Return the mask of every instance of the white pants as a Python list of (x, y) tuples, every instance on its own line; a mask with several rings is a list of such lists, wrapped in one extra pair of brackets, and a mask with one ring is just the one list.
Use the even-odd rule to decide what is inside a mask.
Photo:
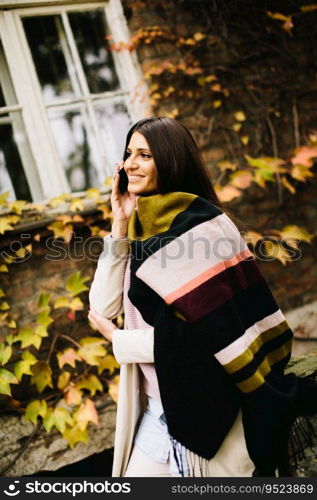
[[(255, 467), (249, 456), (246, 446), (242, 421), (240, 410), (235, 421), (215, 456), (209, 462), (209, 477), (251, 477)], [(170, 463), (160, 463), (155, 461), (135, 446), (134, 445), (130, 458), (126, 472), (124, 477), (172, 477), (169, 471)], [(198, 476), (199, 472), (195, 470), (195, 475)]]

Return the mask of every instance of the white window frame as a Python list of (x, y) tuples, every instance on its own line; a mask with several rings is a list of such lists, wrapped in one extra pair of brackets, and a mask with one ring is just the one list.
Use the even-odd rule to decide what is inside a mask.
[[(34, 201), (42, 200), (65, 193), (70, 193), (70, 188), (56, 148), (43, 99), (40, 85), (32, 57), (23, 28), (22, 17), (29, 16), (59, 14), (72, 11), (83, 11), (96, 8), (104, 8), (108, 25), (115, 43), (120, 41), (129, 42), (130, 35), (120, 0), (99, 1), (63, 0), (53, 2), (40, 0), (29, 1), (21, 0), (6, 1), (0, 0), (0, 35), (18, 104), (22, 109), (22, 113), (25, 130), (32, 154), (34, 159), (38, 182), (30, 183), (30, 189)], [(148, 108), (147, 89), (135, 52), (123, 51), (113, 53), (116, 70), (123, 92), (127, 96), (126, 103), (132, 121), (136, 121), (145, 116)], [(136, 88), (143, 98), (138, 100), (127, 98), (134, 95)], [(26, 171), (28, 167), (28, 161), (26, 157), (22, 157), (22, 163)], [(34, 173), (26, 172), (27, 178), (36, 177)], [(92, 124), (96, 132), (97, 124)]]

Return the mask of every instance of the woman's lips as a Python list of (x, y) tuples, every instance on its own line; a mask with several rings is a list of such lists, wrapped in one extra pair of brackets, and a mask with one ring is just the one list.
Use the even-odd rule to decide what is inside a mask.
[(137, 182), (144, 178), (144, 176), (136, 175), (129, 175), (128, 178), (129, 182)]

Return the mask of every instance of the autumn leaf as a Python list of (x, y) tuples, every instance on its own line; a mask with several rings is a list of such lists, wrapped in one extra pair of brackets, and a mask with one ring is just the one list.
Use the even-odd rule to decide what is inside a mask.
[(10, 384), (18, 384), (19, 382), (15, 375), (9, 371), (5, 369), (1, 368), (0, 371), (0, 394), (8, 395), (11, 396), (11, 391)]
[(4, 301), (0, 303), (0, 310), (2, 311), (6, 311), (10, 309), (10, 305), (5, 301)]
[(10, 193), (11, 192), (7, 191), (0, 194), (0, 207), (7, 205), (8, 205), (8, 200), (7, 202), (9, 195), (10, 197)]
[(294, 166), (298, 165), (302, 165), (308, 167), (312, 167), (314, 162), (312, 158), (317, 158), (317, 147), (302, 146), (302, 147), (296, 149), (295, 152), (295, 156), (291, 158), (291, 162)]
[(37, 400), (33, 401), (27, 405), (26, 410), (24, 417), (28, 420), (35, 424), (36, 424), (38, 416), (45, 417), (45, 416), (47, 412), (47, 404), (45, 400)]
[(80, 198), (73, 198), (71, 201), (69, 209), (71, 210), (69, 211), (82, 211), (84, 208), (84, 204), (82, 199)]
[(275, 241), (265, 241), (264, 244), (266, 255), (271, 259), (277, 259), (284, 265), (291, 260), (290, 254), (287, 251), (279, 242)]
[(301, 165), (297, 165), (291, 168), (290, 174), (293, 178), (298, 180), (305, 183), (308, 177), (313, 177), (313, 174), (310, 169), (312, 168), (310, 167), (309, 167)]
[(283, 23), (282, 28), (290, 34), (291, 34), (291, 31), (294, 26), (292, 20), (292, 16), (287, 16), (283, 14), (279, 13), (275, 13), (268, 11), (267, 14), (270, 18), (278, 20), (283, 21)]
[(79, 381), (75, 384), (75, 388), (80, 389), (85, 389), (90, 391), (91, 396), (94, 396), (97, 390), (101, 392), (103, 392), (103, 387), (100, 381), (95, 375), (91, 374), (87, 374), (82, 376)]
[(100, 196), (100, 189), (96, 188), (91, 188), (87, 190), (86, 191), (86, 197), (89, 198), (98, 199)]
[(234, 123), (231, 127), (235, 132), (239, 132), (240, 128), (241, 130), (242, 124), (240, 123)]
[(63, 390), (68, 386), (71, 374), (69, 374), (71, 373), (66, 371), (59, 375), (57, 382), (57, 385), (58, 389)]
[(0, 272), (9, 272), (9, 270), (6, 264), (0, 264)]
[(71, 198), (71, 195), (67, 193), (65, 193), (50, 199), (49, 204), (51, 206), (54, 208), (55, 208), (61, 204), (65, 203), (67, 201)]
[(66, 404), (71, 405), (77, 405), (81, 403), (82, 399), (82, 395), (83, 395), (82, 391), (81, 391), (75, 387), (70, 387), (70, 389), (65, 393), (64, 397)]
[(58, 353), (57, 354), (57, 358), (59, 366), (62, 369), (66, 363), (74, 368), (75, 368), (75, 365), (76, 361), (81, 361), (81, 358), (73, 348), (68, 348), (63, 351)]
[(315, 237), (311, 234), (304, 228), (302, 228), (296, 225), (288, 225), (283, 227), (283, 229), (278, 233), (280, 233), (280, 237), (282, 240), (286, 240), (286, 243), (290, 246), (295, 247), (293, 248), (298, 248), (297, 242), (300, 241), (304, 241), (311, 244), (311, 240)]
[(78, 410), (74, 413), (73, 418), (77, 424), (80, 430), (83, 431), (87, 428), (89, 421), (97, 425), (98, 425), (99, 421), (98, 414), (94, 404), (88, 397), (86, 401), (81, 404)]
[(70, 427), (66, 427), (65, 431), (62, 434), (63, 438), (66, 439), (70, 447), (73, 448), (77, 442), (82, 442), (87, 443), (88, 439), (88, 432), (87, 430), (81, 431), (79, 427), (77, 425)]
[(292, 184), (290, 183), (286, 177), (287, 176), (282, 176), (281, 179), (281, 181), (285, 188), (293, 194), (295, 194), (296, 190)]
[(107, 353), (107, 352), (103, 345), (105, 343), (104, 339), (100, 339), (96, 337), (85, 337), (80, 340), (80, 344), (81, 346), (78, 350), (78, 355), (83, 359), (89, 364), (99, 366), (100, 357), (104, 357)]
[(42, 337), (47, 337), (49, 334), (47, 330), (46, 326), (42, 325), (37, 325), (35, 328), (35, 335)]
[(214, 102), (213, 100), (213, 104), (212, 102), (214, 108), (217, 109), (221, 107), (222, 105), (222, 101), (220, 100), (215, 100)]
[(43, 361), (39, 361), (32, 367), (32, 371), (33, 375), (31, 378), (31, 384), (35, 384), (40, 394), (46, 386), (53, 388), (52, 377), (52, 372), (51, 368), (47, 362)]
[(235, 172), (230, 175), (230, 184), (237, 188), (241, 189), (245, 189), (249, 187), (253, 180), (253, 176), (251, 172), (247, 170), (242, 170)]
[(227, 185), (222, 187), (222, 186), (217, 185), (216, 184), (215, 189), (219, 198), (221, 202), (229, 202), (235, 198), (240, 197), (242, 193), (242, 192), (233, 186)]
[(27, 207), (27, 202), (23, 200), (16, 200), (8, 204), (9, 207), (11, 211), (17, 213), (17, 214), (21, 214), (23, 210), (25, 210)]
[(76, 296), (77, 295), (83, 291), (88, 290), (88, 288), (85, 284), (89, 279), (89, 277), (81, 276), (81, 271), (76, 271), (78, 272), (73, 273), (68, 279), (66, 283), (66, 290), (70, 292), (72, 296)]
[(37, 322), (42, 326), (47, 328), (53, 321), (53, 320), (49, 314), (50, 312), (51, 311), (46, 309), (42, 311), (37, 315)]
[(23, 375), (32, 375), (31, 367), (38, 362), (37, 358), (31, 353), (27, 350), (22, 353), (22, 360), (18, 361), (14, 366), (14, 372), (18, 380), (21, 381)]
[(29, 346), (32, 345), (39, 349), (41, 345), (42, 339), (40, 336), (35, 334), (31, 328), (29, 328), (25, 327), (25, 328), (20, 329), (18, 335), (16, 335), (14, 339), (15, 339), (14, 342), (21, 341), (21, 347), (24, 348)]
[(217, 163), (217, 165), (220, 169), (222, 171), (230, 170), (235, 171), (237, 168), (237, 164), (229, 161), (227, 160), (222, 160)]
[[(103, 205), (98, 205), (97, 209), (101, 211), (102, 211), (103, 215), (104, 220), (105, 219), (111, 216), (112, 214), (111, 208), (106, 204), (101, 204)], [(110, 177), (111, 181), (112, 181), (112, 176), (111, 179)]]
[(4, 216), (0, 217), (0, 234), (4, 234), (5, 231), (9, 231), (9, 230), (13, 229), (13, 227), (8, 217), (2, 217)]
[(118, 402), (118, 393), (120, 377), (118, 374), (117, 376), (113, 378), (114, 379), (108, 382), (109, 388), (109, 394), (113, 401), (116, 403)]
[(69, 297), (65, 296), (60, 296), (62, 297), (58, 297), (54, 303), (54, 309), (63, 308), (69, 307), (69, 301), (70, 303)]
[(242, 111), (238, 111), (234, 113), (234, 118), (235, 116), (236, 121), (241, 122), (245, 121), (246, 120), (246, 116), (244, 112)]
[(240, 137), (241, 142), (245, 145), (248, 145), (249, 141), (249, 136), (245, 135), (245, 136)]
[(84, 309), (84, 305), (80, 298), (79, 297), (75, 297), (69, 304), (70, 309), (73, 311), (77, 311), (82, 310)]
[(119, 367), (119, 365), (113, 355), (108, 354), (108, 355), (103, 358), (99, 361), (98, 368), (98, 374), (101, 374), (105, 369), (109, 370), (110, 374), (111, 375), (117, 367), (118, 369)]
[(57, 407), (53, 409), (49, 408), (43, 420), (43, 425), (48, 433), (54, 426), (63, 434), (66, 428), (66, 424), (71, 425), (73, 424), (73, 420), (69, 412), (65, 408)]
[(45, 309), (50, 308), (49, 303), (50, 297), (51, 299), (51, 294), (47, 293), (42, 293), (44, 294), (40, 294), (38, 301), (38, 307), (42, 309)]
[(4, 343), (0, 343), (0, 362), (3, 366), (4, 365), (10, 360), (12, 354), (12, 350), (11, 346), (7, 345), (7, 347)]
[(300, 6), (300, 10), (304, 11), (302, 12), (307, 12), (315, 10), (317, 10), (317, 4), (312, 4), (308, 5)]
[(68, 243), (69, 243), (72, 238), (73, 234), (73, 226), (72, 224), (68, 224), (64, 225), (63, 222), (59, 221), (55, 221), (47, 227), (49, 230), (53, 231), (54, 235), (54, 238), (63, 238), (67, 244)]
[(0, 298), (6, 297), (5, 296), (5, 294), (2, 288), (0, 288)]
[(256, 246), (257, 242), (261, 240), (263, 236), (259, 233), (254, 231), (248, 231), (245, 236), (244, 239), (246, 243), (250, 243), (254, 248)]
[(205, 38), (206, 38), (206, 35), (200, 32), (196, 32), (193, 36), (193, 37), (196, 41), (200, 41)]

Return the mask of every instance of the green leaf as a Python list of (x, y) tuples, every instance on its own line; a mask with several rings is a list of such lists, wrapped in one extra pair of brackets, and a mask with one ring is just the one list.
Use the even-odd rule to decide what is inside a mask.
[(34, 334), (32, 329), (30, 328), (22, 328), (19, 332), (14, 338), (14, 342), (19, 341), (21, 341), (21, 347), (24, 348), (29, 346), (32, 345), (39, 349), (41, 345), (42, 339), (39, 335)]
[(42, 311), (37, 315), (37, 321), (41, 326), (46, 327), (50, 325), (53, 321), (53, 319), (49, 316), (50, 311), (46, 309)]
[(32, 371), (33, 375), (31, 378), (31, 384), (35, 384), (37, 388), (40, 393), (44, 390), (44, 388), (48, 386), (52, 388), (53, 388), (52, 379), (52, 372), (51, 368), (47, 362), (43, 361), (39, 361), (32, 367)]
[(37, 358), (31, 353), (29, 351), (25, 351), (21, 354), (23, 359), (14, 364), (14, 372), (19, 381), (21, 381), (23, 374), (28, 375), (32, 375), (31, 367), (36, 363), (38, 362)]
[(11, 357), (12, 353), (12, 349), (11, 346), (0, 343), (0, 362), (3, 366), (4, 365), (8, 362)]
[(38, 300), (38, 307), (42, 309), (50, 308), (49, 303), (50, 297), (51, 299), (51, 294), (47, 293), (43, 293), (45, 294), (41, 294)]
[(43, 425), (48, 433), (54, 426), (62, 433), (64, 432), (67, 424), (71, 425), (73, 424), (73, 420), (70, 414), (66, 408), (58, 407), (54, 409), (49, 408), (43, 420)]
[(44, 418), (47, 412), (47, 404), (45, 400), (35, 400), (27, 405), (25, 414), (25, 418), (35, 424), (36, 424), (37, 420), (37, 417), (40, 416)]
[(2, 368), (1, 370), (0, 368), (0, 394), (3, 394), (11, 396), (11, 391), (10, 384), (18, 384), (18, 379), (11, 372), (7, 370)]
[(66, 283), (66, 290), (70, 292), (72, 296), (76, 296), (77, 295), (83, 291), (88, 290), (88, 287), (83, 283), (86, 283), (89, 279), (89, 277), (81, 276), (81, 271), (76, 271), (78, 272), (73, 273), (68, 279)]

